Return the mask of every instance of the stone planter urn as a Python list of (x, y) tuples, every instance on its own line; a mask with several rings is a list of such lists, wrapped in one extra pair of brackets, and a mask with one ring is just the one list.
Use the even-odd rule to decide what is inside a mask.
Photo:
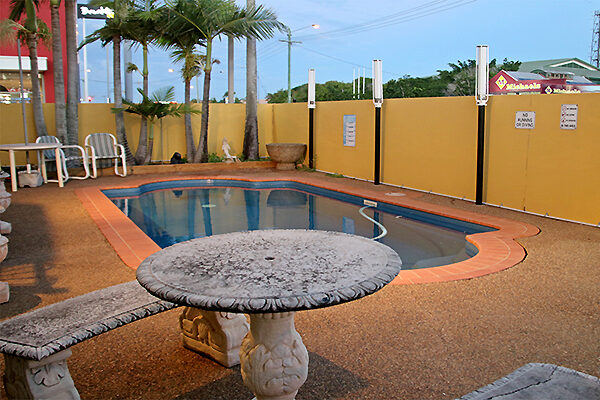
[(9, 205), (11, 201), (11, 194), (7, 192), (5, 187), (4, 180), (10, 176), (10, 175), (1, 170), (0, 171), (0, 207), (4, 208), (4, 209), (8, 208)]
[(1, 262), (6, 258), (8, 251), (8, 239), (5, 237), (1, 235), (0, 236), (0, 262)]
[[(9, 286), (7, 282), (0, 282), (0, 304), (5, 303), (9, 301), (10, 293)], [(0, 263), (6, 258), (8, 251), (8, 239), (0, 234)]]
[[(3, 213), (10, 204), (11, 202), (11, 194), (6, 191), (4, 183), (5, 178), (10, 176), (1, 170), (0, 171), (0, 213)], [(0, 221), (0, 234), (9, 234), (11, 231), (11, 224), (7, 222)]]
[(276, 168), (279, 170), (294, 170), (296, 167), (296, 162), (304, 159), (307, 147), (305, 144), (297, 143), (271, 143), (266, 145), (267, 151), (271, 159), (277, 163)]

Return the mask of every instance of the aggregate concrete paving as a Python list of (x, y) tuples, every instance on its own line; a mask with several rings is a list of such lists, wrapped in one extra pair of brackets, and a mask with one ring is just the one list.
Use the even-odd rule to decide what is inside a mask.
[[(453, 199), (424, 194), (423, 201), (480, 213), (528, 222), (541, 228), (539, 235), (517, 240), (528, 251), (525, 260), (510, 269), (473, 279), (436, 283), (388, 286), (373, 295), (354, 302), (323, 309), (297, 313), (296, 326), (309, 352), (309, 376), (297, 399), (455, 399), (489, 384), (529, 363), (543, 363), (563, 366), (593, 376), (600, 375), (600, 265), (600, 228), (558, 221)], [(105, 176), (98, 180), (71, 181), (61, 190), (54, 184), (18, 190), (2, 219), (13, 224), (7, 259), (0, 266), (0, 279), (11, 284), (11, 301), (0, 306), (0, 320), (81, 294), (135, 279), (135, 272), (122, 262), (83, 207), (73, 190), (86, 186), (119, 184), (130, 179)], [(250, 392), (242, 385), (239, 368), (227, 369), (182, 347), (178, 324), (179, 310), (172, 310), (125, 326), (74, 346), (68, 368), (83, 399), (250, 399)], [(318, 175), (324, 180), (386, 193), (396, 189), (382, 185), (378, 189), (366, 182)], [(275, 171), (242, 171), (239, 175), (277, 176)], [(0, 360), (0, 374), (4, 374), (4, 364)]]

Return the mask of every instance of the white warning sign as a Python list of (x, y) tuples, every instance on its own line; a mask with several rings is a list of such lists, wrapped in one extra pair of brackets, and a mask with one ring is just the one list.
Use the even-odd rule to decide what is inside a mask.
[(560, 125), (560, 129), (573, 130), (577, 129), (578, 108), (578, 104), (562, 104), (561, 106)]
[(535, 129), (535, 112), (527, 111), (517, 111), (515, 119), (515, 128), (520, 129)]

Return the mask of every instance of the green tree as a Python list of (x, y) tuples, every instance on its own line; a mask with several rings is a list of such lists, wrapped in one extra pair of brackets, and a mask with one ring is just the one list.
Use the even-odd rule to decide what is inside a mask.
[(62, 143), (67, 143), (67, 128), (66, 111), (65, 88), (65, 84), (63, 66), (63, 60), (61, 38), (61, 32), (59, 11), (62, 0), (50, 0), (52, 36), (53, 74), (55, 101), (55, 124), (56, 134), (60, 139)]
[[(129, 107), (125, 109), (113, 109), (114, 113), (123, 111), (138, 115), (148, 121), (149, 129), (149, 133), (146, 144), (147, 150), (143, 164), (149, 164), (153, 150), (154, 138), (154, 123), (165, 117), (170, 116), (178, 117), (185, 114), (194, 113), (198, 113), (198, 110), (192, 110), (188, 105), (174, 103), (175, 94), (173, 86), (161, 89), (154, 92), (150, 97), (146, 96), (142, 89), (137, 89), (142, 96), (142, 101), (139, 103), (134, 103), (124, 98), (123, 103)], [(161, 135), (162, 133), (162, 122), (161, 124)]]
[[(245, 125), (243, 145), (243, 154), (246, 160), (255, 160), (259, 158), (258, 126), (257, 109), (258, 98), (257, 83), (257, 67), (256, 44), (256, 39), (249, 36), (246, 40), (246, 108)], [(248, 9), (255, 7), (255, 0), (247, 0), (246, 5)]]
[[(130, 63), (127, 67), (128, 72), (134, 71), (138, 71), (141, 75), (143, 79), (143, 92), (147, 97), (149, 94), (149, 80), (148, 53), (150, 44), (158, 39), (161, 34), (160, 20), (164, 9), (160, 7), (157, 0), (134, 0), (132, 12), (129, 16), (127, 29), (124, 33), (124, 38), (132, 40), (142, 47), (143, 63), (141, 71), (136, 65)], [(148, 121), (142, 116), (138, 146), (136, 150), (135, 158), (137, 163), (143, 163), (147, 156), (148, 148), (146, 147), (148, 131)]]
[(419, 78), (411, 77), (408, 75), (405, 76), (396, 80), (390, 80), (383, 85), (384, 91), (384, 98), (400, 98), (423, 97), (439, 97), (444, 96), (447, 87), (451, 80), (449, 79), (445, 79), (439, 75), (435, 76)]
[[(182, 63), (181, 74), (184, 81), (184, 94), (185, 104), (191, 108), (191, 80), (195, 77), (201, 74), (203, 65), (205, 61), (205, 57), (198, 52), (198, 47), (204, 45), (202, 34), (181, 15), (184, 10), (184, 4), (185, 0), (178, 0), (173, 6), (173, 10), (169, 9), (162, 15), (160, 23), (161, 27), (161, 34), (158, 40), (158, 46), (172, 50), (171, 57), (176, 63)], [(195, 152), (195, 146), (193, 136), (191, 117), (191, 113), (185, 113), (184, 119), (187, 159), (193, 160)]]
[[(67, 143), (65, 87), (63, 64), (63, 58), (61, 40), (61, 31), (59, 11), (62, 0), (50, 0), (51, 22), (51, 33), (52, 53), (54, 62), (53, 69), (53, 77), (55, 100), (55, 124), (56, 136), (59, 137), (62, 143)], [(24, 11), (26, 0), (12, 0), (13, 10), (15, 10), (15, 14), (20, 14)], [(33, 0), (33, 2), (39, 9), (39, 0)]]
[[(448, 86), (447, 91), (447, 95), (464, 96), (469, 96), (474, 95), (475, 91), (476, 63), (475, 59), (465, 61), (457, 61), (457, 63), (448, 63), (452, 71), (438, 71), (441, 76), (451, 77), (452, 81)], [(500, 70), (517, 71), (521, 63), (518, 61), (510, 61), (505, 58), (502, 64), (498, 66), (496, 59), (492, 59), (489, 63), (489, 71), (490, 77), (495, 76)]]
[[(353, 94), (352, 83), (333, 81), (329, 81), (323, 84), (315, 84), (315, 96), (317, 101), (336, 101), (358, 99), (358, 94)], [(308, 88), (307, 83), (299, 86), (292, 88), (292, 96), (293, 102), (308, 102)], [(269, 103), (287, 103), (287, 89), (282, 89), (266, 96)], [(360, 95), (360, 99), (368, 99), (372, 98), (372, 87), (371, 78), (367, 78), (365, 94)], [(358, 85), (358, 78), (355, 83), (355, 89)]]
[[(122, 98), (121, 63), (121, 44), (123, 36), (127, 36), (131, 27), (129, 20), (132, 10), (131, 2), (127, 0), (116, 0), (112, 1), (94, 0), (90, 4), (96, 6), (105, 6), (114, 9), (114, 18), (106, 20), (105, 25), (86, 37), (80, 46), (80, 48), (89, 43), (99, 40), (103, 47), (110, 43), (113, 43), (113, 85), (114, 105), (117, 110), (122, 110), (123, 105)], [(135, 161), (128, 143), (125, 127), (123, 112), (117, 111), (115, 114), (115, 121), (118, 141), (124, 146), (128, 164), (133, 164)]]
[[(519, 67), (520, 67), (521, 63), (520, 61), (511, 61), (506, 58), (505, 57), (501, 65), (499, 65), (496, 71), (492, 71), (491, 65), (490, 68), (490, 77), (492, 77), (497, 74), (500, 70), (511, 71), (518, 71)], [(495, 65), (495, 58), (494, 60), (493, 59)]]
[[(9, 19), (0, 21), (0, 42), (10, 44), (16, 42), (18, 38), (24, 42), (28, 48), (31, 67), (32, 102), (34, 121), (38, 137), (48, 135), (47, 129), (42, 107), (41, 94), (41, 87), (39, 78), (38, 57), (38, 41), (48, 41), (51, 35), (46, 24), (37, 17), (35, 4), (33, 0), (12, 0)], [(20, 22), (24, 16), (24, 21)]]
[[(67, 71), (67, 90), (66, 113), (66, 133), (67, 139), (66, 143), (71, 144), (77, 144), (79, 141), (78, 126), (78, 108), (80, 100), (79, 95), (79, 69), (77, 49), (77, 35), (76, 0), (65, 0), (65, 24)], [(121, 142), (125, 146), (126, 152), (130, 153), (126, 142)], [(117, 123), (117, 134), (119, 131), (119, 126)]]
[(476, 61), (471, 59), (463, 62), (459, 60), (456, 64), (452, 63), (447, 64), (453, 69), (450, 72), (453, 78), (452, 82), (448, 86), (448, 94), (456, 96), (465, 96), (474, 95), (475, 91), (475, 77)]
[[(173, 0), (166, 0), (167, 6), (192, 24), (205, 39), (206, 47), (205, 60), (212, 60), (212, 49), (214, 40), (224, 34), (235, 38), (252, 37), (259, 39), (268, 38), (272, 36), (275, 29), (283, 26), (276, 18), (275, 14), (271, 11), (262, 7), (244, 9), (226, 0), (188, 0), (183, 2), (181, 9), (175, 10), (177, 2)], [(212, 68), (212, 62), (206, 62), (204, 66), (204, 80), (201, 129), (199, 143), (194, 156), (193, 162), (206, 162), (208, 158), (208, 127), (210, 92), (210, 83)]]

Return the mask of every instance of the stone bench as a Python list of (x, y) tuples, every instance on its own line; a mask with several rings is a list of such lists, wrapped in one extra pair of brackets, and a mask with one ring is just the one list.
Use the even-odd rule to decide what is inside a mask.
[(150, 295), (136, 280), (95, 291), (35, 310), (4, 321), (0, 323), (0, 351), (5, 356), (5, 369), (4, 384), (9, 399), (39, 399), (43, 398), (80, 399), (68, 370), (66, 360), (71, 354), (71, 346), (116, 328), (178, 306)]

